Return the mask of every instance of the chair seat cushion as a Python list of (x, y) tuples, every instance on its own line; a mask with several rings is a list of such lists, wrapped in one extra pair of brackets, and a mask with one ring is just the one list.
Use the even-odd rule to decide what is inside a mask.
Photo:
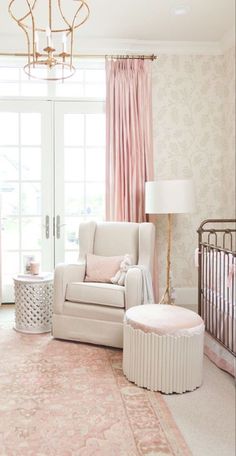
[(105, 305), (113, 307), (124, 308), (125, 306), (125, 300), (124, 287), (117, 285), (103, 283), (85, 282), (72, 282), (67, 285), (66, 296), (66, 300), (70, 301), (90, 304)]
[(65, 315), (74, 317), (78, 318), (89, 319), (99, 321), (99, 320), (109, 322), (114, 322), (119, 323), (123, 325), (123, 322), (125, 309), (116, 307), (98, 305), (94, 304), (81, 303), (77, 302), (65, 301), (63, 308)]

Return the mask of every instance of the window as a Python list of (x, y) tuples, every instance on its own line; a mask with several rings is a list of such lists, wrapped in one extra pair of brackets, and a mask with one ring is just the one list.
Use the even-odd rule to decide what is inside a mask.
[(88, 61), (80, 59), (75, 60), (77, 69), (74, 75), (70, 78), (61, 81), (51, 82), (29, 78), (23, 70), (26, 60), (18, 59), (10, 59), (6, 60), (0, 59), (0, 97), (38, 97), (36, 98), (49, 97), (55, 99), (61, 98), (72, 99), (76, 98), (85, 99), (105, 99), (105, 77), (104, 62), (98, 60)]

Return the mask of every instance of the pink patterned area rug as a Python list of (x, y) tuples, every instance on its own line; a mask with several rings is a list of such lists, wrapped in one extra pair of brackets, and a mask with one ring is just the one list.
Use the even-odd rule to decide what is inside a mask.
[(191, 454), (166, 405), (162, 395), (137, 387), (125, 378), (122, 371), (122, 351), (108, 348), (52, 339), (51, 335), (29, 335), (17, 333), (13, 330), (2, 327), (0, 331), (0, 456), (101, 456), (170, 455), (187, 456)]

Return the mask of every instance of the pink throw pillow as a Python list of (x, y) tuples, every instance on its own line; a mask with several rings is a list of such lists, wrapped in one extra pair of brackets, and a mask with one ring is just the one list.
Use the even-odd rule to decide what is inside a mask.
[(124, 257), (125, 256), (114, 256), (108, 257), (91, 254), (87, 254), (86, 268), (86, 272), (85, 281), (88, 282), (98, 282), (111, 283), (111, 279), (117, 272), (120, 268), (120, 264)]

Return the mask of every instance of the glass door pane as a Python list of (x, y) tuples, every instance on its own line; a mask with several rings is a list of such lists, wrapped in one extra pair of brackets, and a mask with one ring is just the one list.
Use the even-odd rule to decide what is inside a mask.
[[(0, 102), (0, 187), (2, 204), (1, 205), (1, 245), (2, 267), (2, 302), (12, 302), (14, 299), (12, 275), (24, 270), (24, 257), (31, 254), (40, 262), (42, 270), (52, 270), (53, 266), (52, 235), (52, 211), (53, 207), (52, 188), (53, 175), (52, 162), (52, 137), (50, 117), (51, 110), (49, 102), (12, 101)], [(45, 221), (48, 215), (50, 224), (48, 233), (46, 236)]]
[(78, 259), (78, 235), (79, 223), (84, 220), (92, 219), (97, 220), (104, 220), (105, 214), (105, 106), (103, 102), (55, 102), (55, 129), (57, 133), (55, 143), (55, 213), (57, 224), (55, 244), (55, 257), (56, 263), (61, 261), (72, 262)]

